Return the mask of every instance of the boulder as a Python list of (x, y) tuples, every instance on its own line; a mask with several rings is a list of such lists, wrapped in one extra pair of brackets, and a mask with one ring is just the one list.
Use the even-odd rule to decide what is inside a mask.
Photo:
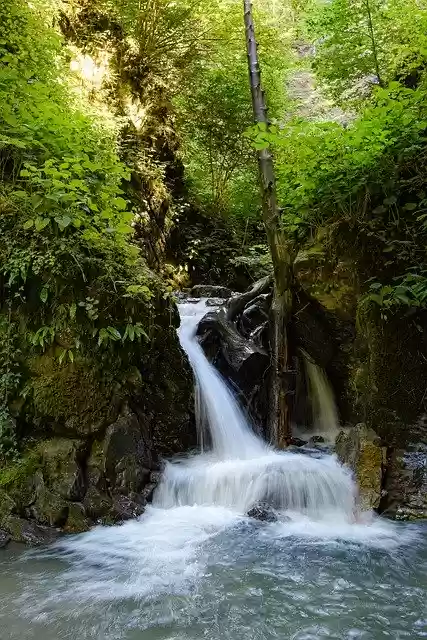
[(10, 515), (2, 522), (2, 527), (11, 537), (14, 541), (24, 543), (32, 546), (53, 543), (61, 533), (52, 528), (39, 525), (37, 523), (15, 516)]
[(61, 438), (58, 438), (43, 442), (39, 449), (41, 454), (43, 467), (43, 476), (46, 484), (52, 492), (57, 494), (66, 500), (75, 501), (81, 500), (84, 494), (85, 488), (84, 476), (82, 466), (85, 455), (86, 446), (84, 441)]
[(89, 486), (86, 493), (83, 501), (84, 513), (91, 521), (96, 522), (104, 521), (104, 519), (108, 519), (112, 505), (110, 496), (100, 490), (94, 486)]
[(63, 528), (65, 532), (70, 533), (80, 533), (89, 530), (91, 525), (90, 520), (86, 516), (84, 506), (80, 503), (74, 502), (68, 504), (68, 514), (66, 522)]
[(59, 495), (51, 491), (42, 483), (38, 487), (37, 492), (37, 496), (34, 504), (30, 507), (29, 512), (34, 519), (40, 524), (55, 527), (60, 527), (64, 525), (68, 516), (69, 508), (65, 500)]
[(268, 522), (274, 522), (278, 520), (277, 514), (271, 506), (265, 503), (258, 503), (247, 512), (247, 516), (253, 518), (257, 520)]
[(137, 416), (129, 408), (125, 406), (118, 420), (109, 426), (106, 433), (103, 446), (103, 469), (111, 491), (127, 495), (131, 493), (138, 494), (149, 480), (150, 471), (158, 465), (157, 457), (152, 453), (148, 436)]
[(191, 295), (196, 298), (200, 298), (204, 297), (209, 298), (217, 298), (226, 299), (231, 298), (232, 292), (229, 288), (221, 286), (207, 285), (195, 285), (191, 291)]
[(360, 505), (363, 510), (378, 509), (382, 495), (382, 487), (386, 458), (386, 448), (381, 445), (381, 440), (375, 432), (364, 424), (359, 424), (348, 430), (340, 432), (336, 440), (335, 451), (340, 461), (351, 468), (354, 473), (359, 489)]
[[(215, 336), (220, 347), (221, 352), (227, 364), (238, 375), (233, 379), (241, 389), (245, 389), (248, 385), (251, 386), (255, 380), (262, 378), (263, 374), (268, 366), (270, 361), (269, 355), (260, 347), (240, 335), (234, 325), (226, 319), (225, 313), (221, 312), (207, 313), (200, 322), (197, 331), (197, 335), (204, 336), (209, 332)], [(202, 346), (205, 341), (202, 338)]]
[(400, 520), (427, 519), (427, 445), (420, 443), (409, 446), (407, 450), (400, 449), (391, 451), (388, 462), (387, 473), (384, 486), (385, 494), (381, 506), (383, 512)]

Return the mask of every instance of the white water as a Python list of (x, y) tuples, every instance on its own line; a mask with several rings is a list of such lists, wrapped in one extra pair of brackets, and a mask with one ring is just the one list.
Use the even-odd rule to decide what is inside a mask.
[[(181, 305), (182, 323), (180, 338), (197, 376), (204, 419), (211, 432), (212, 451), (167, 464), (153, 503), (141, 518), (113, 527), (97, 527), (87, 533), (66, 538), (49, 549), (23, 554), (24, 563), (12, 559), (0, 584), (0, 623), (8, 639), (133, 640), (269, 640), (273, 638), (382, 638), (382, 622), (393, 616), (392, 628), (398, 631), (384, 635), (403, 639), (409, 623), (407, 611), (402, 612), (402, 597), (411, 599), (410, 625), (414, 638), (423, 624), (424, 587), (420, 587), (426, 556), (411, 556), (410, 549), (419, 549), (419, 533), (411, 527), (404, 528), (368, 514), (354, 515), (355, 486), (349, 473), (331, 456), (312, 458), (307, 455), (275, 451), (252, 433), (229, 388), (205, 358), (193, 333), (205, 309), (203, 300), (196, 305)], [(257, 500), (268, 500), (279, 511), (279, 522), (261, 524), (244, 515)], [(407, 575), (408, 561), (413, 566), (414, 580)], [(381, 615), (371, 618), (372, 601)], [(402, 582), (402, 588), (396, 593), (396, 580)], [(390, 566), (396, 566), (395, 574), (390, 574)]]
[(305, 432), (301, 434), (310, 436), (317, 435), (321, 435), (328, 443), (334, 443), (335, 439), (339, 432), (339, 423), (337, 410), (333, 391), (330, 383), (324, 370), (316, 364), (308, 354), (304, 350), (300, 350), (303, 356), (305, 368), (307, 376), (309, 397), (311, 401), (313, 414), (313, 432)]

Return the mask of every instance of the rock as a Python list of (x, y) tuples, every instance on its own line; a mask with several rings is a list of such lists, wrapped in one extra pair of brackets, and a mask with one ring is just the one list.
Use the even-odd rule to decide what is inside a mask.
[(217, 313), (209, 313), (204, 316), (200, 322), (197, 330), (197, 334), (202, 336), (209, 331), (217, 337), (223, 357), (231, 369), (238, 375), (234, 380), (241, 389), (245, 389), (248, 383), (251, 384), (261, 376), (268, 366), (270, 361), (268, 354), (261, 348), (254, 343), (243, 338), (237, 331), (233, 324), (226, 320), (226, 315), (222, 312)]
[(191, 295), (196, 298), (200, 298), (204, 297), (209, 298), (216, 298), (227, 299), (231, 297), (232, 291), (226, 287), (210, 285), (195, 285), (191, 291)]
[(224, 305), (225, 303), (225, 299), (221, 298), (210, 298), (206, 300), (206, 306), (209, 307), (219, 307)]
[(4, 489), (0, 487), (0, 525), (4, 519), (12, 513), (16, 506), (14, 501)]
[(124, 521), (138, 517), (144, 512), (145, 501), (141, 497), (139, 501), (133, 500), (126, 496), (122, 495), (117, 495), (113, 497), (113, 503), (111, 513), (112, 518), (116, 522)]
[(142, 492), (142, 495), (143, 499), (147, 502), (151, 502), (153, 497), (154, 492), (157, 486), (157, 483), (148, 483), (144, 488)]
[(69, 508), (65, 500), (57, 494), (51, 491), (41, 482), (37, 490), (37, 495), (35, 503), (30, 507), (30, 513), (37, 522), (43, 525), (47, 525), (53, 527), (60, 527), (65, 524), (69, 512)]
[(247, 512), (247, 516), (261, 521), (270, 522), (274, 522), (278, 520), (277, 514), (275, 512), (272, 507), (265, 503), (258, 503)]
[(353, 470), (359, 488), (360, 502), (361, 508), (365, 510), (379, 507), (382, 493), (382, 486), (386, 449), (381, 446), (381, 440), (375, 432), (362, 423), (346, 431), (341, 431), (336, 440), (335, 451), (340, 461), (348, 466)]
[(138, 494), (149, 479), (151, 469), (158, 463), (150, 448), (149, 439), (136, 415), (126, 406), (117, 421), (108, 427), (104, 441), (104, 472), (111, 490), (127, 495), (132, 492)]
[(325, 440), (323, 436), (317, 435), (315, 435), (310, 438), (309, 443), (313, 444), (320, 443), (325, 443)]
[(32, 376), (32, 388), (35, 420), (42, 420), (43, 424), (48, 425), (59, 436), (67, 435), (75, 438), (86, 437), (100, 432), (117, 417), (120, 406), (120, 398), (116, 384), (105, 384), (97, 376), (95, 367), (84, 361), (77, 361), (65, 364), (59, 364), (58, 358), (48, 352), (30, 361), (30, 372)]
[(68, 515), (67, 520), (64, 527), (64, 531), (68, 533), (79, 533), (87, 531), (90, 529), (91, 524), (89, 520), (86, 516), (84, 506), (80, 503), (68, 503)]
[(83, 504), (85, 515), (93, 521), (96, 522), (102, 520), (108, 516), (111, 510), (112, 505), (111, 498), (94, 486), (89, 486), (84, 498)]
[(427, 446), (421, 443), (410, 446), (407, 450), (394, 450), (389, 457), (384, 489), (384, 497), (381, 503), (381, 511), (400, 520), (427, 519)]
[(307, 441), (304, 440), (300, 438), (294, 437), (292, 437), (289, 444), (294, 445), (297, 447), (301, 447), (307, 444)]
[(2, 524), (3, 529), (10, 534), (13, 541), (35, 546), (36, 545), (48, 544), (53, 542), (60, 536), (59, 532), (51, 528), (39, 525), (34, 522), (15, 516), (9, 516)]
[(82, 465), (85, 455), (86, 446), (84, 442), (79, 440), (73, 440), (62, 438), (58, 438), (43, 442), (39, 449), (41, 453), (43, 466), (43, 474), (46, 484), (53, 492), (58, 494), (66, 500), (77, 501), (82, 499), (85, 489), (84, 477), (81, 464)]
[(11, 540), (11, 537), (6, 531), (0, 530), (0, 549), (5, 548)]
[(243, 335), (248, 337), (261, 326), (263, 326), (268, 321), (269, 313), (269, 307), (271, 300), (270, 294), (264, 294), (260, 295), (245, 307), (240, 317), (239, 324), (240, 331)]

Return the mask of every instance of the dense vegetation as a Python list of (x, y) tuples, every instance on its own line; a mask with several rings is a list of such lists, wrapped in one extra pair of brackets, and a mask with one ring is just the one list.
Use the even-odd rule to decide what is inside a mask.
[[(2, 239), (0, 250), (0, 447), (4, 455), (15, 455), (41, 415), (40, 368), (48, 367), (52, 378), (64, 371), (81, 370), (105, 390), (120, 385), (150, 352), (162, 326), (175, 323), (168, 296), (173, 288), (202, 280), (242, 287), (272, 269), (262, 227), (255, 150), (268, 146), (274, 150), (282, 226), (298, 260), (311, 259), (311, 292), (363, 322), (391, 323), (406, 313), (409, 317), (427, 306), (427, 193), (425, 171), (427, 116), (427, 13), (417, 0), (349, 0), (281, 2), (258, 0), (254, 11), (264, 83), (270, 108), (271, 127), (253, 127), (241, 5), (230, 0), (142, 0), (73, 0), (64, 4), (41, 0), (4, 0), (0, 8), (0, 224)], [(351, 282), (350, 304), (343, 302)]]

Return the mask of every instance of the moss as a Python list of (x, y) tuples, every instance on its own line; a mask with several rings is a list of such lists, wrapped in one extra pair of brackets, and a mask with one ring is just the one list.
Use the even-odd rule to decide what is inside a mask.
[(87, 435), (99, 431), (108, 423), (115, 419), (116, 406), (119, 402), (117, 390), (112, 383), (103, 383), (98, 377), (95, 371), (84, 361), (62, 365), (51, 355), (45, 354), (31, 361), (30, 369), (33, 376), (32, 381), (33, 399), (35, 418), (48, 423), (57, 431), (75, 434)]
[(7, 489), (9, 487), (19, 485), (35, 474), (42, 466), (42, 462), (41, 455), (36, 447), (35, 449), (28, 451), (21, 459), (6, 466), (0, 470), (0, 487)]

